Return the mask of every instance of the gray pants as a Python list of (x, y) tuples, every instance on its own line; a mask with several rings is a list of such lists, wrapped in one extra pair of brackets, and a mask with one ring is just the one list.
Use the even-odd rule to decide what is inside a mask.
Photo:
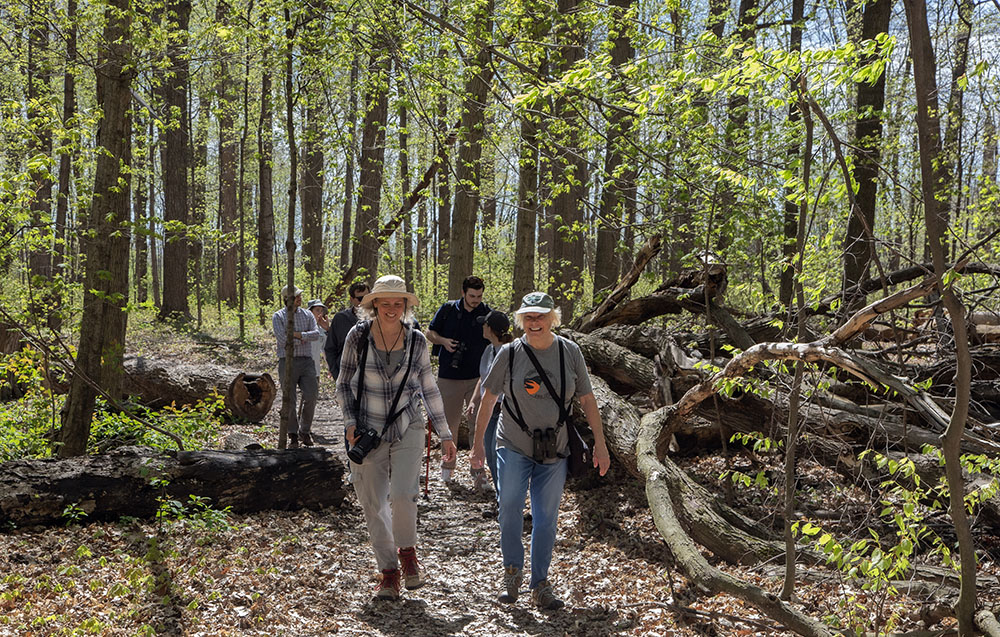
[(355, 491), (363, 510), (379, 570), (398, 568), (397, 549), (415, 546), (417, 541), (417, 503), (419, 495), (419, 479), (425, 432), (420, 422), (413, 422), (405, 431), (402, 438), (390, 444), (383, 442), (366, 456), (361, 464), (350, 463)]
[[(319, 379), (316, 375), (315, 365), (312, 356), (302, 357), (293, 357), (292, 377), (289, 381), (292, 392), (291, 412), (288, 416), (288, 434), (310, 433), (319, 391)], [(285, 358), (280, 358), (278, 362), (279, 381), (283, 389), (286, 383), (285, 374)], [(301, 388), (302, 396), (301, 424), (298, 420), (296, 387)]]

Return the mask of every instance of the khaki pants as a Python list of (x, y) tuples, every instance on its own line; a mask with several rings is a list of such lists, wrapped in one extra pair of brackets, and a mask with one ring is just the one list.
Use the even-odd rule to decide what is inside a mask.
[[(442, 397), (446, 418), (456, 447), (459, 443), (459, 429), (462, 417), (463, 407), (471, 401), (477, 383), (479, 379), (475, 378), (462, 380), (438, 378), (438, 386)], [(474, 422), (470, 422), (470, 448), (474, 435)], [(455, 469), (455, 461), (449, 465), (442, 462), (442, 467), (448, 469)]]
[(384, 442), (366, 456), (361, 464), (350, 463), (354, 488), (363, 510), (379, 570), (398, 568), (397, 549), (415, 546), (417, 542), (417, 503), (419, 495), (419, 478), (425, 434), (420, 422), (413, 422), (406, 430), (401, 439), (390, 444)]

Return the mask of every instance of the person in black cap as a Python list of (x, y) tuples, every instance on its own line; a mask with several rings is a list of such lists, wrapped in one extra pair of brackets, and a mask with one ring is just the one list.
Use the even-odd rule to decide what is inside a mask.
[[(479, 408), (484, 390), (481, 382), (487, 375), (500, 348), (513, 340), (509, 318), (503, 313), (493, 309), (487, 314), (476, 319), (482, 326), (483, 335), (489, 342), (480, 360), (480, 380), (477, 384), (473, 399), (469, 406), (468, 413), (470, 422), (476, 422), (475, 416)], [(499, 397), (484, 434), (486, 458), (495, 492), (497, 485), (497, 469), (496, 434), (501, 402)], [(476, 490), (481, 489), (484, 472), (482, 468), (473, 468), (472, 472)]]

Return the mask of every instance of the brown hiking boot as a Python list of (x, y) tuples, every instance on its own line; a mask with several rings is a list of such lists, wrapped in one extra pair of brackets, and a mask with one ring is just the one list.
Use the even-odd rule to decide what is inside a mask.
[(564, 607), (564, 602), (556, 597), (551, 586), (546, 580), (542, 580), (532, 591), (532, 600), (537, 607), (543, 610), (556, 610)]
[(289, 434), (289, 437), (287, 447), (289, 449), (295, 449), (299, 447), (299, 441), (298, 434)]
[(517, 601), (519, 594), (519, 589), (522, 583), (523, 573), (523, 569), (512, 565), (505, 567), (503, 578), (505, 590), (499, 597), (500, 602), (512, 604)]
[(376, 588), (375, 594), (378, 599), (389, 600), (395, 600), (399, 598), (400, 594), (400, 571), (397, 567), (392, 569), (386, 569), (382, 570), (381, 580)]
[(310, 433), (304, 432), (300, 436), (300, 440), (301, 444), (307, 447), (313, 447), (314, 443)]
[(408, 590), (417, 589), (424, 585), (426, 580), (424, 570), (420, 565), (416, 555), (415, 547), (399, 548), (398, 553), (401, 564), (401, 569), (405, 579), (405, 585)]

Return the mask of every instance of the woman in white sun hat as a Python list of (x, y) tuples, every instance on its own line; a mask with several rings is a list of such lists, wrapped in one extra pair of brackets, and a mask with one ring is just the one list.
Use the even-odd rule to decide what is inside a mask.
[(402, 580), (408, 590), (418, 588), (425, 583), (425, 576), (416, 554), (416, 530), (420, 464), (424, 442), (423, 417), (418, 407), (418, 398), (422, 399), (431, 423), (442, 442), (442, 453), (446, 459), (455, 460), (456, 450), (445, 415), (443, 403), (432, 371), (426, 339), (413, 325), (412, 309), (419, 304), (418, 297), (407, 291), (404, 281), (399, 276), (387, 275), (378, 279), (361, 303), (362, 319), (346, 336), (337, 383), (338, 402), (342, 405), (354, 487), (364, 513), (381, 578), (375, 594), (380, 599), (398, 599)]

